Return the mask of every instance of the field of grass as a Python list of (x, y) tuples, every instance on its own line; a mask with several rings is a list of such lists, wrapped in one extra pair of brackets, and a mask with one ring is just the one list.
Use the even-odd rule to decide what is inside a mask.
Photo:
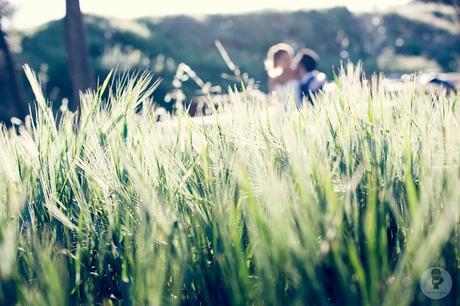
[[(460, 305), (459, 261), (460, 111), (459, 96), (429, 95), (417, 91), (414, 85), (398, 93), (386, 93), (379, 84), (371, 88), (360, 82), (360, 70), (350, 68), (335, 80), (337, 90), (318, 99), (316, 108), (306, 106), (300, 111), (283, 111), (281, 107), (269, 107), (266, 101), (253, 98), (245, 91), (231, 94), (231, 102), (205, 121), (179, 113), (175, 118), (157, 123), (155, 110), (148, 106), (151, 91), (148, 77), (124, 78), (111, 87), (105, 82), (96, 94), (84, 96), (78, 121), (73, 113), (65, 112), (56, 119), (32, 74), (28, 71), (37, 101), (34, 119), (17, 128), (18, 133), (1, 129), (0, 137), (0, 304), (41, 305), (347, 305)], [(423, 296), (419, 284), (420, 276), (428, 267), (444, 267), (454, 279), (451, 293), (444, 300), (435, 301)]]

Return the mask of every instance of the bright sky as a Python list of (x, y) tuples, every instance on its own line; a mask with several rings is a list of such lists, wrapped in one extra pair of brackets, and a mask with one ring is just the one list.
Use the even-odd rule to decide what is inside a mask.
[[(314, 8), (321, 8), (341, 5), (346, 6), (351, 10), (360, 11), (379, 9), (402, 4), (409, 2), (409, 0), (80, 0), (83, 12), (94, 14), (128, 19), (137, 17), (170, 15), (179, 14), (186, 14), (199, 15), (211, 13), (236, 13), (254, 11), (266, 9), (286, 10), (290, 10)], [(33, 27), (54, 19), (63, 18), (65, 11), (65, 0), (10, 0), (11, 3), (16, 6), (17, 10), (12, 22), (12, 27), (21, 29)]]

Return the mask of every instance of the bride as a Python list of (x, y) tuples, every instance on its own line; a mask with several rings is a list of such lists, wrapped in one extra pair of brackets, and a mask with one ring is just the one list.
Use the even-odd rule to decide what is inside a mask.
[(269, 49), (265, 63), (265, 67), (269, 76), (268, 85), (269, 93), (278, 98), (285, 108), (293, 102), (298, 104), (301, 96), (300, 93), (300, 83), (297, 76), (297, 73), (293, 66), (293, 49), (290, 45), (283, 43), (275, 44)]

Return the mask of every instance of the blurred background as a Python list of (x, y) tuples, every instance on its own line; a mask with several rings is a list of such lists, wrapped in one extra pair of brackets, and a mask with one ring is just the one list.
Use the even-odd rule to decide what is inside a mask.
[(140, 0), (121, 1), (107, 0), (0, 0), (0, 121), (8, 122), (12, 116), (23, 118), (28, 111), (28, 102), (33, 99), (21, 67), (27, 62), (39, 75), (46, 96), (58, 107), (63, 103), (72, 108), (77, 107), (78, 91), (96, 87), (112, 68), (122, 71), (148, 71), (162, 81), (154, 97), (155, 103), (170, 111), (179, 105), (188, 105), (194, 97), (204, 93), (225, 92), (229, 86), (246, 82), (262, 91), (267, 91), (267, 78), (264, 61), (268, 47), (279, 42), (287, 42), (297, 49), (306, 47), (314, 49), (321, 57), (320, 68), (331, 80), (342, 62), (351, 61), (355, 63), (361, 60), (366, 73), (383, 72), (390, 78), (399, 79), (407, 73), (430, 73), (444, 76), (457, 83), (460, 66), (460, 0), (395, 0), (391, 1), (363, 0), (337, 1), (333, 0), (315, 1), (282, 0), (254, 1), (241, 0), (225, 1), (211, 1), (199, 0), (189, 1), (169, 0), (158, 5), (154, 1)]

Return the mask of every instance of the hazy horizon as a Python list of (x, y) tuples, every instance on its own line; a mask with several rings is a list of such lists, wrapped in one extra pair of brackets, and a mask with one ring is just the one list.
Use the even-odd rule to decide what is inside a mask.
[[(116, 18), (126, 19), (130, 19), (142, 17), (156, 17), (178, 15), (183, 15), (233, 14), (269, 10), (289, 11), (305, 9), (322, 9), (339, 6), (344, 6), (353, 11), (366, 11), (379, 10), (408, 3), (411, 0), (395, 0), (389, 1), (369, 0), (365, 1), (359, 0), (349, 0), (343, 1), (337, 0), (311, 1), (286, 0), (282, 1), (278, 0), (255, 1), (233, 0), (229, 6), (228, 1), (221, 1), (199, 0), (184, 3), (179, 0), (169, 0), (166, 4), (162, 4), (161, 7), (157, 7), (148, 0), (132, 0), (128, 2), (124, 1), (99, 0), (95, 1), (87, 0), (80, 0), (82, 9), (84, 13)], [(7, 25), (8, 28), (25, 29), (35, 27), (50, 21), (62, 18), (65, 13), (65, 0), (48, 0), (44, 1), (28, 0), (12, 0), (10, 1), (16, 8), (16, 12), (12, 19)], [(46, 7), (44, 8), (44, 2), (46, 2)], [(40, 15), (36, 14), (40, 11)]]

